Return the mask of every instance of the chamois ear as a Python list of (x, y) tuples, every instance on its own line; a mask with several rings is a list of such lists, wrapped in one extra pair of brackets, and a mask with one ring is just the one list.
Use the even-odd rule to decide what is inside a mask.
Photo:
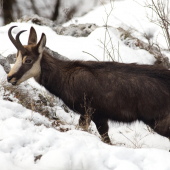
[(32, 26), (30, 29), (30, 34), (28, 40), (28, 45), (33, 45), (37, 44), (37, 35), (35, 30)]
[(40, 40), (37, 45), (38, 51), (40, 53), (42, 53), (45, 47), (46, 43), (46, 36), (43, 32)]

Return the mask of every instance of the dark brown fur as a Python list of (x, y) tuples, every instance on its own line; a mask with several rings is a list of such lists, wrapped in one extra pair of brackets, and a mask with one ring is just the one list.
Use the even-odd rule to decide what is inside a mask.
[(108, 126), (107, 121), (110, 120), (121, 122), (132, 122), (136, 120), (139, 120), (144, 122), (161, 135), (168, 137), (170, 136), (170, 104), (170, 71), (162, 68), (157, 68), (154, 66), (147, 65), (127, 64), (112, 62), (76, 61), (62, 61), (54, 58), (45, 52), (44, 51), (41, 63), (41, 76), (39, 82), (42, 85), (53, 94), (62, 99), (67, 106), (71, 109), (82, 115), (80, 119), (84, 120), (83, 115), (85, 115), (85, 108), (83, 107), (84, 101), (84, 95), (86, 95), (87, 100), (91, 101), (89, 106), (94, 109), (94, 113), (92, 115), (92, 119), (96, 125), (100, 134), (105, 136), (105, 141), (110, 142), (108, 135)]

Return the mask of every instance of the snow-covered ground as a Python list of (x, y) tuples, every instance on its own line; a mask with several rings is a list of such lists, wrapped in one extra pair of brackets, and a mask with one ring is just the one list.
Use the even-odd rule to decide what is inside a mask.
[[(61, 132), (52, 126), (52, 121), (42, 116), (38, 113), (32, 111), (25, 108), (16, 102), (11, 102), (3, 99), (4, 90), (1, 84), (6, 80), (6, 74), (1, 66), (0, 67), (0, 159), (0, 170), (70, 170), (68, 169), (77, 170), (130, 170), (170, 170), (170, 144), (169, 140), (149, 130), (146, 125), (141, 122), (137, 122), (130, 125), (126, 124), (117, 124), (109, 121), (109, 135), (113, 145), (108, 145), (102, 142), (93, 122), (89, 128), (89, 133), (81, 130), (78, 126), (78, 122), (79, 116), (72, 112), (66, 113), (60, 105), (56, 106), (56, 116), (65, 123), (60, 126), (69, 130), (65, 132)], [(112, 44), (107, 33), (106, 42), (109, 50), (113, 45), (115, 49), (113, 53), (116, 61), (122, 61), (126, 63), (136, 62), (140, 64), (153, 64), (155, 60), (153, 56), (149, 52), (136, 48), (138, 47), (131, 48), (125, 45), (120, 39), (120, 34), (116, 28), (121, 27), (127, 30), (133, 27), (132, 35), (146, 41), (142, 35), (151, 31), (162, 47), (166, 48), (166, 44), (161, 33), (161, 29), (157, 26), (148, 22), (146, 15), (146, 9), (141, 6), (132, 0), (126, 0), (122, 1), (115, 1), (113, 10), (109, 18), (108, 24), (114, 28), (108, 28), (112, 39)], [(102, 43), (105, 39), (105, 28), (99, 27), (86, 38), (78, 38), (58, 35), (47, 26), (40, 26), (29, 23), (19, 23), (15, 22), (0, 28), (0, 53), (5, 57), (9, 54), (17, 52), (10, 40), (7, 33), (9, 28), (14, 25), (19, 26), (13, 30), (14, 38), (18, 31), (27, 29), (28, 31), (22, 34), (20, 39), (23, 44), (27, 44), (30, 26), (34, 26), (39, 39), (43, 31), (47, 37), (47, 47), (71, 59), (92, 60), (96, 59), (84, 52), (88, 52), (100, 60), (108, 60), (107, 55), (103, 58), (103, 52)], [(106, 11), (110, 11), (110, 3), (104, 7), (102, 6), (90, 12), (83, 17), (74, 19), (65, 25), (72, 23), (95, 23), (100, 26), (105, 25), (106, 15)], [(29, 79), (28, 83), (39, 90), (39, 92), (44, 91), (44, 88), (40, 87), (33, 79)]]

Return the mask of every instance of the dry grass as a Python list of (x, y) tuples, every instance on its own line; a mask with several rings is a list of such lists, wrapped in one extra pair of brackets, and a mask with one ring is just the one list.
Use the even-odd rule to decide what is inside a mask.
[[(36, 122), (34, 119), (34, 112), (37, 112), (46, 117), (52, 122), (51, 125), (49, 125), (43, 124), (45, 126), (48, 128), (52, 127), (53, 128), (59, 131), (64, 132), (65, 132), (71, 129), (67, 127), (62, 126), (68, 124), (55, 116), (56, 108), (57, 104), (57, 100), (55, 96), (45, 91), (41, 93), (35, 88), (34, 88), (28, 84), (25, 83), (25, 85), (13, 86), (10, 84), (5, 81), (7, 80), (2, 80), (0, 83), (0, 88), (2, 93), (3, 91), (3, 100), (6, 100), (12, 102), (16, 102), (20, 104), (24, 107), (30, 110), (31, 110), (31, 115), (29, 120), (35, 122), (33, 123), (37, 126), (41, 126), (43, 122)], [(64, 109), (65, 111), (69, 112), (69, 111), (65, 105)]]
[[(20, 86), (13, 86), (9, 84), (5, 81), (1, 81), (0, 85), (4, 92), (3, 93), (3, 100), (7, 100), (11, 102), (17, 102), (26, 108), (32, 110), (33, 113), (34, 111), (40, 113), (40, 114), (45, 116), (48, 118), (52, 118), (53, 113), (55, 113), (53, 101), (54, 103), (54, 96), (50, 95), (48, 95), (44, 96), (44, 95), (39, 93), (37, 89), (34, 88), (27, 84), (26, 87)], [(27, 88), (27, 85), (28, 86), (30, 87)], [(37, 97), (34, 96), (38, 95), (37, 96)]]

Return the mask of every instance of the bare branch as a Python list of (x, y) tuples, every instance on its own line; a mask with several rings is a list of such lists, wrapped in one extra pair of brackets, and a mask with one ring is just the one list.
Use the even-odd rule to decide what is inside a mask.
[(157, 16), (157, 18), (156, 19), (150, 18), (148, 16), (149, 21), (152, 22), (161, 27), (166, 41), (167, 43), (168, 48), (170, 51), (170, 38), (169, 27), (170, 23), (169, 18), (170, 11), (169, 6), (169, 0), (165, 1), (161, 0), (151, 0), (151, 4), (150, 2), (149, 4), (147, 0), (145, 4), (146, 5), (145, 7), (149, 8), (153, 11), (154, 11)]

